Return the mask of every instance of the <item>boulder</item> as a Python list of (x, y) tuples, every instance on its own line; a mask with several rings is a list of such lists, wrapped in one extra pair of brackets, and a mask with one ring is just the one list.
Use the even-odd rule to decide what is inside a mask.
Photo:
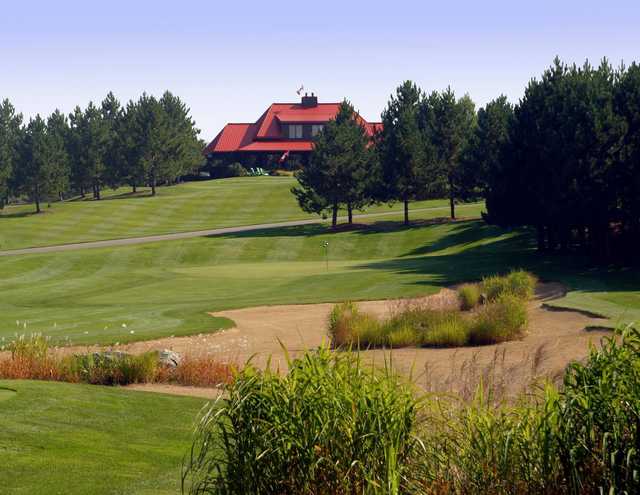
[(159, 352), (158, 360), (159, 359), (159, 364), (173, 368), (177, 367), (180, 363), (182, 359), (180, 355), (176, 352), (169, 350), (165, 350)]

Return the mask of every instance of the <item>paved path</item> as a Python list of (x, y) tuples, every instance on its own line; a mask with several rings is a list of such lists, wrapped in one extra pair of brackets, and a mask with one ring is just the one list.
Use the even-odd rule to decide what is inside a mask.
[[(228, 234), (296, 226), (310, 225), (327, 223), (327, 220), (317, 218), (313, 219), (232, 227), (173, 233), (136, 237), (65, 244), (0, 251), (0, 256), (11, 256), (28, 254), (47, 253), (83, 249), (111, 247), (149, 243), (153, 242), (211, 236), (219, 236)], [(380, 216), (401, 215), (398, 211), (354, 215), (354, 220)], [(426, 211), (435, 211), (439, 210), (448, 211), (449, 206), (425, 208), (411, 210), (411, 213)], [(345, 221), (347, 217), (340, 217), (338, 221)]]

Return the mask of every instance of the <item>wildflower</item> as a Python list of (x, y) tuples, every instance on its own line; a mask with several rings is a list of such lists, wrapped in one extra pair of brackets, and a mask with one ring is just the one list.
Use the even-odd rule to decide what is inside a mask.
[(122, 323), (122, 328), (127, 328), (127, 327), (126, 323)]
[(135, 333), (133, 329), (132, 331), (131, 329), (130, 334), (134, 334)]

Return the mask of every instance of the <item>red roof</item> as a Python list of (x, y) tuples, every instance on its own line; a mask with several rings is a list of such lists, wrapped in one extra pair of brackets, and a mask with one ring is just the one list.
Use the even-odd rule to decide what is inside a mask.
[[(226, 125), (207, 147), (203, 150), (204, 154), (232, 152), (262, 152), (311, 151), (314, 143), (310, 140), (298, 139), (293, 140), (284, 135), (281, 124), (323, 124), (335, 118), (341, 103), (319, 103), (314, 106), (306, 107), (301, 104), (293, 103), (273, 103), (255, 123), (231, 123)], [(368, 123), (362, 117), (358, 116), (359, 122), (363, 125), (370, 136), (381, 129), (381, 123)]]

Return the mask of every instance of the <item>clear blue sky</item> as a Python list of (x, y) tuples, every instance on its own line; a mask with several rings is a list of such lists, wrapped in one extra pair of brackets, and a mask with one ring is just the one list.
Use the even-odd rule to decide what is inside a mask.
[(271, 101), (297, 101), (295, 91), (300, 84), (319, 94), (321, 101), (337, 101), (347, 96), (368, 120), (377, 120), (391, 92), (403, 79), (412, 79), (428, 91), (450, 85), (459, 95), (467, 91), (480, 106), (503, 92), (516, 103), (529, 79), (543, 71), (557, 54), (566, 61), (582, 63), (587, 58), (596, 63), (605, 55), (615, 64), (640, 60), (640, 1), (555, 0), (519, 1), (337, 1), (166, 1), (15, 1), (5, 0), (0, 8), (0, 98), (8, 97), (26, 116), (49, 113), (57, 107), (67, 113), (77, 104), (84, 106), (89, 100), (100, 101), (110, 89), (124, 102), (144, 91), (158, 95), (167, 88), (186, 100), (205, 140), (210, 140), (227, 121), (254, 121)]

